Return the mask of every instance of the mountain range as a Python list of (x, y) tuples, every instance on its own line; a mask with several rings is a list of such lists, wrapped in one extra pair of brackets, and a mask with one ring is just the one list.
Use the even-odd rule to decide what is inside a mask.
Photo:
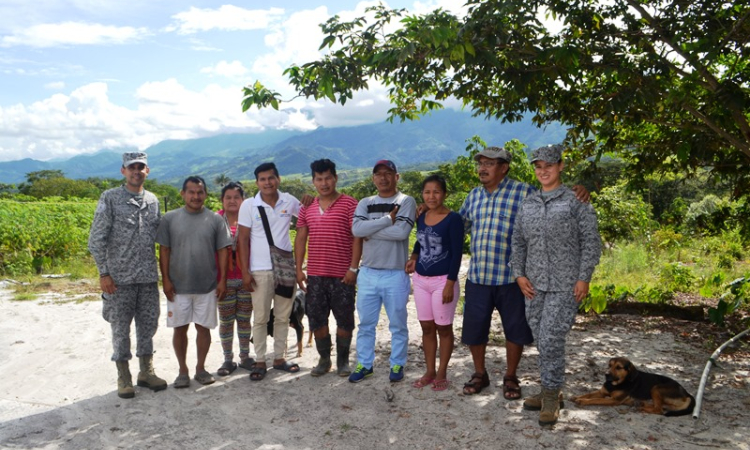
[[(561, 142), (565, 135), (565, 128), (558, 124), (552, 124), (543, 129), (536, 127), (529, 119), (513, 123), (507, 123), (473, 116), (469, 113), (446, 109), (413, 121), (391, 123), (387, 121), (353, 127), (319, 128), (309, 132), (274, 130), (253, 134), (227, 134), (188, 140), (165, 140), (145, 149), (149, 156), (150, 178), (179, 185), (185, 177), (192, 174), (202, 175), (207, 181), (225, 173), (230, 179), (253, 180), (253, 170), (259, 163), (274, 160), (282, 175), (308, 174), (310, 161), (321, 158), (328, 158), (334, 161), (341, 170), (370, 167), (379, 159), (392, 159), (402, 172), (412, 167), (435, 167), (440, 163), (451, 161), (465, 152), (466, 140), (477, 135), (490, 145), (500, 146), (512, 139), (518, 139), (532, 149), (544, 145)], [(79, 155), (66, 160), (41, 161), (28, 159), (0, 163), (0, 182), (16, 184), (25, 181), (27, 173), (42, 170), (62, 170), (66, 177), (76, 179), (92, 177), (110, 178), (119, 176), (122, 152), (133, 149), (104, 149), (92, 154)]]

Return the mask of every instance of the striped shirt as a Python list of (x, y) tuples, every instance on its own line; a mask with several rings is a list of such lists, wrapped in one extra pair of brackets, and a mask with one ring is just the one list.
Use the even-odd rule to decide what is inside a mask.
[(353, 243), (353, 236), (351, 230), (353, 218), (358, 202), (352, 197), (342, 194), (325, 211), (321, 211), (318, 197), (307, 207), (301, 207), (298, 218), (297, 228), (308, 227), (307, 276), (318, 276), (343, 278), (346, 274), (351, 263)]
[(514, 280), (509, 264), (511, 257), (511, 237), (516, 216), (525, 197), (537, 189), (531, 186), (506, 177), (500, 183), (495, 191), (490, 193), (483, 187), (474, 188), (466, 198), (460, 210), (460, 214), (464, 220), (465, 230), (471, 230), (471, 257), (468, 278), (472, 283), (493, 286), (512, 284)]

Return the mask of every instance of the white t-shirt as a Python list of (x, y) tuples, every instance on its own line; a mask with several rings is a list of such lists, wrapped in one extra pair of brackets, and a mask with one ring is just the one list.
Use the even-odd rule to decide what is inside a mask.
[(245, 227), (250, 228), (250, 271), (272, 270), (272, 265), (268, 243), (263, 224), (258, 208), (263, 207), (267, 215), (275, 246), (283, 250), (292, 251), (292, 244), (289, 237), (289, 233), (292, 216), (297, 216), (300, 208), (300, 202), (292, 195), (279, 191), (279, 198), (274, 208), (263, 201), (259, 192), (255, 197), (245, 200), (241, 205), (238, 218), (238, 224)]

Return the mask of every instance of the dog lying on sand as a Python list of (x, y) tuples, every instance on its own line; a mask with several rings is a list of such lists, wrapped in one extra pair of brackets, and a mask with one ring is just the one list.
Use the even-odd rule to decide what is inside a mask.
[(667, 416), (680, 416), (692, 414), (695, 406), (695, 399), (676, 381), (666, 376), (645, 372), (638, 370), (632, 362), (625, 358), (620, 357), (610, 359), (605, 384), (597, 391), (572, 398), (572, 401), (581, 406), (596, 405), (604, 406), (631, 405), (643, 402), (640, 411), (653, 414), (663, 414)]

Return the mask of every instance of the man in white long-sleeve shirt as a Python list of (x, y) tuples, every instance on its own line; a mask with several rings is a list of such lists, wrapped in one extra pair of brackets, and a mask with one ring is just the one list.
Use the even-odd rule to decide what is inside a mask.
[(416, 203), (413, 198), (397, 191), (397, 184), (399, 177), (395, 164), (388, 160), (379, 160), (373, 168), (373, 180), (379, 194), (360, 201), (355, 212), (352, 228), (353, 235), (364, 239), (361, 267), (357, 283), (357, 310), (360, 322), (356, 342), (358, 365), (349, 378), (349, 382), (358, 383), (373, 374), (375, 331), (379, 319), (381, 307), (385, 307), (389, 320), (389, 328), (391, 333), (390, 380), (394, 382), (402, 381), (407, 356), (408, 334), (406, 306), (410, 289), (410, 280), (404, 269), (409, 252), (408, 238), (415, 221)]

